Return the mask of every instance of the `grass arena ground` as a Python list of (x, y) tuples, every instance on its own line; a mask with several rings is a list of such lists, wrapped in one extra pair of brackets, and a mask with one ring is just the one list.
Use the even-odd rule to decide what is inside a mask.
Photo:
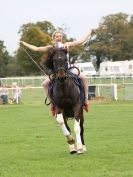
[[(133, 102), (125, 101), (110, 102), (90, 101), (90, 112), (85, 114), (85, 140), (87, 148), (87, 153), (80, 155), (74, 154), (70, 156), (66, 141), (58, 125), (55, 120), (50, 114), (49, 107), (44, 104), (44, 97), (42, 89), (28, 89), (22, 91), (22, 103), (18, 105), (13, 104), (5, 105), (0, 105), (0, 177), (133, 177)], [(71, 129), (73, 129), (73, 120), (69, 120)]]

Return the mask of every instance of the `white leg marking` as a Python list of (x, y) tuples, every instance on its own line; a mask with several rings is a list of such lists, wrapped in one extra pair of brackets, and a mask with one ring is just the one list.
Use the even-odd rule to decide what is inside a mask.
[(86, 146), (84, 144), (83, 146), (83, 151), (86, 152), (87, 150)]
[(70, 153), (75, 153), (77, 151), (75, 145), (73, 144), (70, 145), (69, 143), (69, 149)]
[(57, 118), (56, 119), (60, 126), (64, 135), (66, 136), (70, 135), (70, 133), (67, 129), (64, 123), (63, 115), (61, 114), (57, 114)]
[(57, 121), (60, 125), (65, 123), (64, 122), (64, 121), (62, 113), (59, 114), (58, 113), (56, 119)]
[(79, 122), (75, 120), (74, 127), (74, 131), (76, 135), (76, 141), (77, 149), (77, 153), (83, 153), (82, 150), (83, 152), (83, 148), (80, 134), (81, 129), (80, 128), (80, 122)]

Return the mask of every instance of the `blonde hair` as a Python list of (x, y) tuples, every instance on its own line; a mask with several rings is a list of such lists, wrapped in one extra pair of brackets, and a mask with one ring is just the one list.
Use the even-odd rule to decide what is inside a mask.
[(52, 39), (54, 39), (55, 35), (58, 33), (59, 33), (63, 36), (62, 32), (60, 31), (54, 31), (52, 35)]

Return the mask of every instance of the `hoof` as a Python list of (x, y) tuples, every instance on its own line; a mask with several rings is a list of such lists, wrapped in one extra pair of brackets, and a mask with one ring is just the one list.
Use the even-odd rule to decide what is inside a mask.
[(79, 154), (83, 154), (84, 153), (83, 146), (82, 144), (78, 143), (77, 146), (77, 153)]
[(81, 150), (77, 150), (77, 154), (83, 154), (84, 153), (83, 149), (79, 149)]
[(77, 150), (79, 150), (83, 149), (83, 147), (82, 143), (77, 143)]
[(78, 152), (76, 151), (71, 151), (70, 154), (74, 154)]
[(69, 148), (70, 154), (73, 154), (77, 152), (76, 148), (74, 144), (69, 144)]
[(86, 152), (87, 150), (86, 146), (84, 144), (83, 146), (83, 151)]

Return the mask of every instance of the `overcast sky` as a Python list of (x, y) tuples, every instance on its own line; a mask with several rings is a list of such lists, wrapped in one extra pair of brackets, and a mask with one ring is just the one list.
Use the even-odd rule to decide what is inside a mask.
[(64, 25), (68, 27), (67, 34), (69, 37), (78, 38), (82, 37), (87, 31), (93, 28), (97, 28), (103, 16), (107, 16), (107, 15), (121, 12), (126, 13), (129, 15), (133, 14), (133, 0), (91, 0), (93, 1), (87, 0), (0, 0), (0, 40), (3, 40), (5, 45), (10, 53), (11, 54), (17, 49), (19, 42), (20, 37), (18, 34), (20, 27), (24, 24), (31, 22), (44, 21), (46, 20), (51, 22), (55, 27)]

